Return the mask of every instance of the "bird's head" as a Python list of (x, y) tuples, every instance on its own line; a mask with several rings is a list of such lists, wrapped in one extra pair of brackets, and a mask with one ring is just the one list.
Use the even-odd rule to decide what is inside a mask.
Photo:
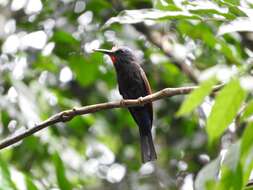
[(114, 47), (110, 50), (104, 49), (94, 49), (94, 51), (103, 53), (110, 56), (111, 59), (114, 65), (115, 64), (122, 62), (123, 63), (127, 63), (136, 59), (135, 55), (131, 49), (127, 47)]

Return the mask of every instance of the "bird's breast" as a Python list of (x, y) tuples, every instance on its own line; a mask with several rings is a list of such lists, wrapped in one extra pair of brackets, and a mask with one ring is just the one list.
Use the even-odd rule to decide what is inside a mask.
[(138, 85), (138, 81), (140, 80), (139, 74), (135, 71), (130, 70), (127, 72), (118, 72), (117, 75), (118, 82), (120, 86), (123, 86), (127, 88), (130, 88), (135, 86)]
[(145, 96), (147, 93), (144, 86), (143, 80), (141, 77), (140, 71), (139, 68), (133, 67), (132, 69), (128, 69), (122, 70), (117, 71), (117, 77), (119, 88), (120, 93), (125, 99), (128, 98), (133, 99), (138, 98), (142, 96)]

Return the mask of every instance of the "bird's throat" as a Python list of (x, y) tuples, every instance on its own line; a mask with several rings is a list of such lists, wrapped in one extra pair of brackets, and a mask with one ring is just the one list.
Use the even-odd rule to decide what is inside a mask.
[(114, 65), (116, 61), (116, 57), (114, 55), (110, 55), (111, 61), (112, 59), (112, 61)]

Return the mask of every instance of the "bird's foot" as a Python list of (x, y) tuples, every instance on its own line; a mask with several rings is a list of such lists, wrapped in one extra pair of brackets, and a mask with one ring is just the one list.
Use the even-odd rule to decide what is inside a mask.
[(76, 114), (77, 114), (77, 110), (74, 106), (74, 108), (72, 108), (73, 113)]
[(74, 114), (68, 111), (64, 111), (60, 114), (60, 118), (62, 122), (66, 122), (71, 120), (74, 116)]
[(138, 100), (139, 104), (143, 106), (144, 104), (143, 97), (139, 97)]
[(126, 104), (125, 105), (125, 100), (123, 99), (120, 100), (120, 105), (124, 107)]

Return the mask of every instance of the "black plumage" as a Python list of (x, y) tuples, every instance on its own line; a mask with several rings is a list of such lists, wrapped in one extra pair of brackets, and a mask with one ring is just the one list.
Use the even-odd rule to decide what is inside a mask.
[[(119, 89), (120, 94), (122, 95), (124, 99), (136, 99), (151, 94), (151, 89), (145, 73), (141, 67), (137, 58), (134, 52), (130, 49), (126, 47), (122, 47), (118, 48), (114, 48), (110, 50), (99, 49), (95, 50), (106, 54), (110, 56), (114, 64), (116, 70)], [(157, 158), (152, 138), (151, 131), (153, 120), (153, 112), (152, 103), (148, 103), (142, 106), (130, 107), (128, 108), (139, 128), (141, 147), (142, 155), (142, 159), (143, 163), (154, 160)]]

